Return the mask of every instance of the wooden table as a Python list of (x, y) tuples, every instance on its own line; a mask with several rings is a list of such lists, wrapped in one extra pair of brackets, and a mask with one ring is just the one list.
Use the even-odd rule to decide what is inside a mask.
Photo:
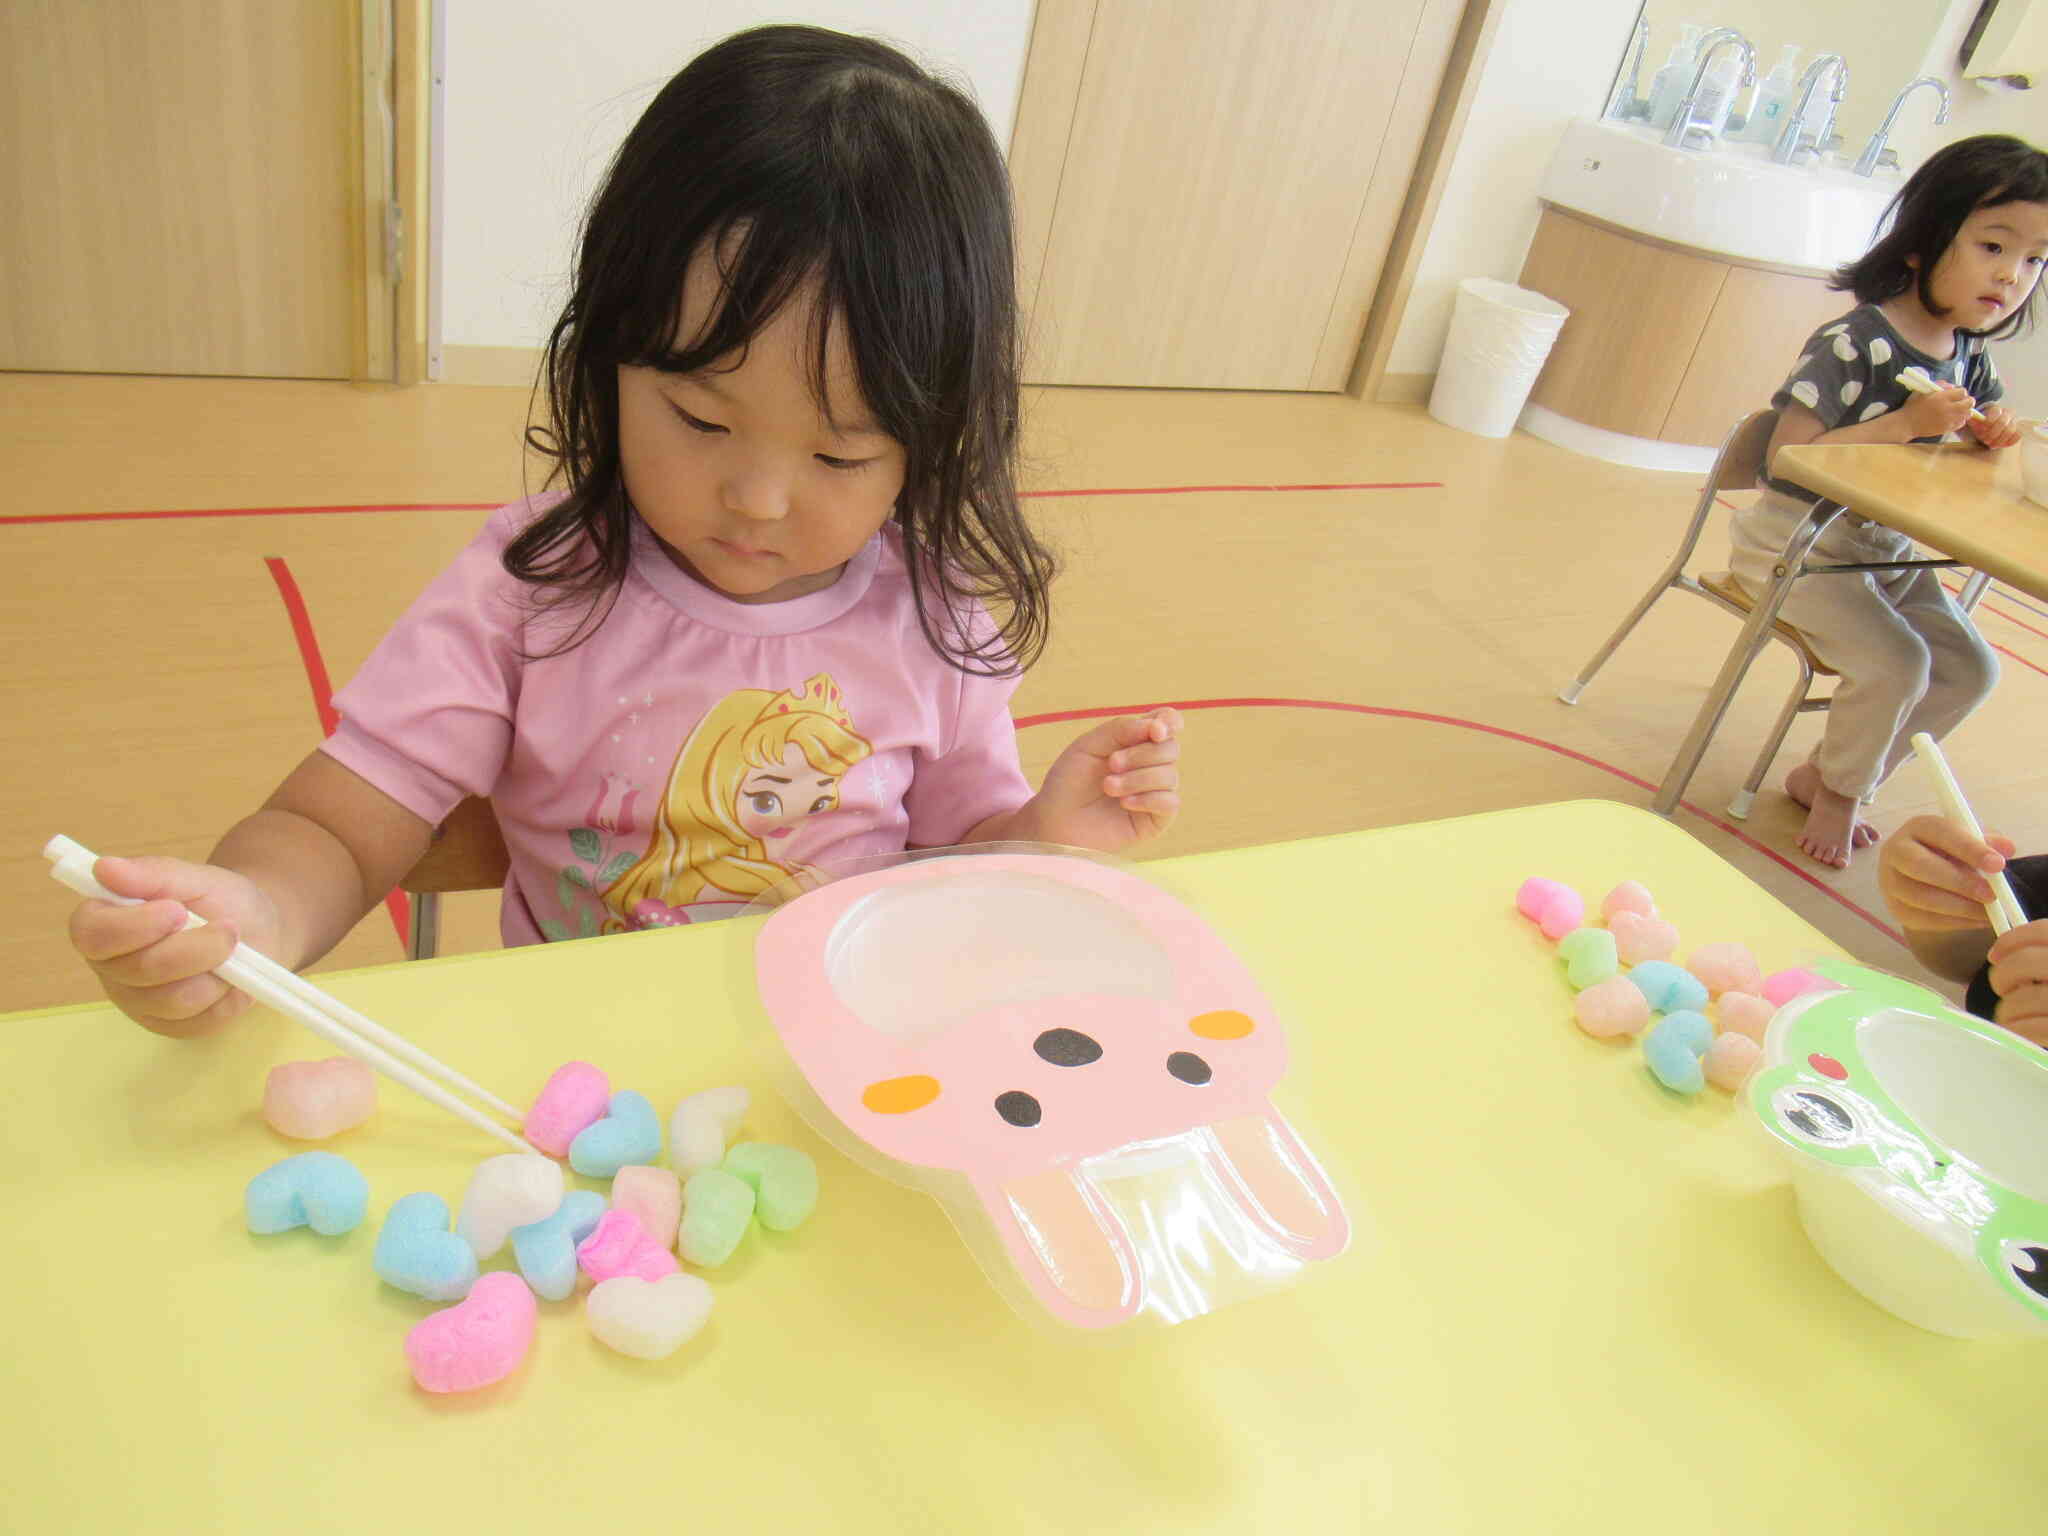
[(1822, 496), (1790, 537), (1771, 586), (1754, 606), (1658, 790), (1651, 809), (1666, 816), (1674, 809), (1746, 672), (1769, 638), (1770, 627), (1794, 581), (1824, 573), (1829, 567), (1809, 565), (1807, 555), (1824, 530), (1845, 510), (1910, 536), (1948, 563), (1961, 564), (2037, 598), (2048, 599), (2048, 509), (2023, 498), (2019, 448), (1991, 452), (1956, 443), (1939, 445), (1797, 445), (1779, 450), (1772, 463), (1773, 475)]
[[(210, 1041), (164, 1042), (97, 1005), (9, 1016), (0, 1371), (0, 1529), (12, 1533), (583, 1531), (1058, 1533), (1592, 1532), (2039, 1531), (2048, 1421), (2037, 1409), (2041, 1349), (1925, 1335), (1872, 1307), (1836, 1278), (1803, 1237), (1780, 1165), (1748, 1113), (1718, 1093), (1683, 1101), (1653, 1085), (1635, 1047), (1582, 1036), (1553, 950), (1511, 907), (1520, 880), (1544, 872), (1597, 898), (1621, 878), (1642, 878), (1692, 946), (1741, 939), (1772, 969), (1837, 952), (1820, 933), (1667, 821), (1611, 802), (1581, 802), (1170, 860), (1144, 868), (1207, 916), (1260, 978), (1290, 1030), (1295, 1064), (1275, 1094), (1344, 1190), (1360, 1240), (1291, 1289), (1176, 1326), (1092, 1341), (1028, 1325), (1001, 1302), (934, 1201), (856, 1168), (764, 1092), (748, 1131), (811, 1149), (824, 1182), (819, 1213), (795, 1234), (754, 1234), (711, 1279), (717, 1304), (708, 1330), (666, 1363), (626, 1360), (591, 1339), (575, 1303), (544, 1304), (533, 1355), (506, 1384), (468, 1398), (431, 1398), (411, 1386), (400, 1339), (430, 1305), (381, 1286), (370, 1269), (377, 1222), (401, 1194), (431, 1188), (453, 1201), (493, 1143), (391, 1087), (374, 1122), (332, 1143), (370, 1178), (372, 1218), (351, 1235), (251, 1237), (240, 1217), (243, 1183), (291, 1150), (256, 1114), (269, 1066), (326, 1052), (295, 1026), (260, 1009)], [(335, 993), (515, 1100), (570, 1056), (593, 1060), (667, 1111), (685, 1092), (736, 1080), (764, 1089), (750, 919), (324, 976)]]

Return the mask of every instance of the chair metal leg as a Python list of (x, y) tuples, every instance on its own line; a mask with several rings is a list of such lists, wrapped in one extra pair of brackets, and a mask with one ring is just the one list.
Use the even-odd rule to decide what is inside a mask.
[(1559, 700), (1568, 705), (1576, 704), (1584, 689), (1617, 648), (1661, 596), (1670, 589), (1683, 568), (1684, 558), (1682, 554), (1651, 586), (1634, 608), (1587, 663), (1575, 679), (1558, 693)]
[(1796, 649), (1793, 653), (1800, 674), (1794, 688), (1787, 698), (1745, 784), (1728, 806), (1728, 815), (1737, 820), (1747, 819), (1756, 795), (1794, 720), (1806, 704), (1813, 682), (1812, 666)]
[(1772, 583), (1752, 610), (1655, 795), (1651, 808), (1656, 814), (1669, 816), (1676, 808), (1734, 694), (1765, 641), (1789, 590), (1803, 571), (1807, 554), (1828, 525), (1845, 509), (1840, 504), (1824, 501), (1816, 502), (1791, 536), (1774, 570)]
[(1973, 570), (1962, 586), (1958, 595), (1958, 604), (1966, 614), (1972, 612), (1990, 585), (1991, 579), (1987, 573), (1979, 570)]
[(438, 940), (438, 894), (434, 892), (412, 892), (410, 896), (410, 915), (406, 952), (407, 960), (431, 958), (436, 954)]

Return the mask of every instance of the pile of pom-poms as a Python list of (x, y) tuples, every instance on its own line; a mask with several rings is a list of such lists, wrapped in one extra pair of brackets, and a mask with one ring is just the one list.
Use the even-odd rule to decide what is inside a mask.
[[(617, 1352), (655, 1361), (675, 1354), (708, 1320), (714, 1294), (678, 1260), (706, 1269), (726, 1262), (755, 1223), (774, 1231), (790, 1231), (810, 1216), (818, 1197), (817, 1169), (806, 1152), (768, 1142), (733, 1142), (750, 1100), (742, 1086), (715, 1088), (685, 1098), (670, 1116), (669, 1168), (654, 1166), (664, 1150), (654, 1105), (636, 1091), (613, 1092), (601, 1069), (574, 1061), (555, 1071), (526, 1116), (524, 1128), (536, 1151), (488, 1157), (472, 1173), (451, 1228), (450, 1207), (439, 1193), (418, 1190), (395, 1201), (383, 1218), (371, 1262), (385, 1284), (444, 1306), (410, 1328), (403, 1346), (415, 1381), (429, 1393), (468, 1392), (501, 1381), (518, 1369), (532, 1347), (541, 1302), (570, 1302), (587, 1281), (583, 1312), (592, 1335)], [(288, 1158), (256, 1175), (244, 1194), (249, 1230), (268, 1234), (306, 1225), (327, 1236), (350, 1232), (368, 1215), (369, 1183), (347, 1158), (314, 1150)], [(374, 1085), (350, 1084), (350, 1109), (336, 1115), (325, 1102), (294, 1107), (295, 1096), (333, 1098), (343, 1074), (293, 1067), (275, 1072), (266, 1092), (265, 1116), (279, 1130), (306, 1140), (360, 1123), (373, 1108)], [(570, 1187), (559, 1157), (584, 1178), (611, 1180), (611, 1195)], [(486, 1270), (482, 1266), (509, 1248), (514, 1267)]]
[(1605, 927), (1589, 922), (1585, 902), (1575, 889), (1539, 876), (1525, 881), (1516, 894), (1516, 909), (1555, 943), (1567, 980), (1576, 992), (1574, 1015), (1583, 1032), (1603, 1040), (1641, 1035), (1644, 1064), (1659, 1083), (1679, 1094), (1696, 1095), (1709, 1083), (1733, 1094), (1759, 1065), (1765, 1028), (1780, 1005), (1805, 992), (1837, 985), (1804, 968), (1788, 968), (1765, 976), (1752, 950), (1738, 942), (1715, 942), (1693, 950), (1682, 966), (1674, 961), (1680, 945), (1677, 927), (1660, 917), (1649, 890), (1636, 881), (1625, 881), (1605, 895), (1598, 914)]

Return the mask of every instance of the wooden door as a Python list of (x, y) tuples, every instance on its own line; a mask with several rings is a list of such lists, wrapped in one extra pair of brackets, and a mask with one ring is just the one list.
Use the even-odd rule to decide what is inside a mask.
[(1040, 0), (1010, 159), (1019, 212), (1020, 284), (1029, 322), (1027, 378), (1036, 383), (1336, 391), (1345, 384), (1463, 10), (1460, 0), (1288, 0)]
[(0, 0), (0, 282), (0, 369), (337, 378), (382, 375), (390, 356), (375, 357), (373, 320), (381, 302), (388, 339), (389, 298), (365, 291), (369, 257), (383, 231), (367, 230), (365, 180), (362, 120), (364, 30), (380, 34), (389, 5), (323, 0)]

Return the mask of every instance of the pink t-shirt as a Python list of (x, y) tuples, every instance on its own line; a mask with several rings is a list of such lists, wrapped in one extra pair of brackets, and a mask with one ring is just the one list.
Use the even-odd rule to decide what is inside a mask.
[(976, 824), (1029, 799), (1007, 705), (1018, 680), (970, 676), (940, 658), (920, 630), (898, 530), (890, 524), (855, 555), (833, 586), (788, 602), (746, 605), (728, 600), (680, 570), (636, 518), (630, 567), (611, 611), (588, 641), (560, 656), (529, 662), (519, 652), (550, 650), (576, 621), (580, 603), (536, 618), (529, 589), (502, 568), (505, 545), (553, 499), (515, 503), (494, 513), (477, 537), (414, 603), (334, 701), (344, 720), (323, 750), (425, 820), (438, 824), (465, 795), (490, 796), (512, 858), (500, 918), (507, 945), (730, 916), (762, 890), (812, 865), (958, 841)]

